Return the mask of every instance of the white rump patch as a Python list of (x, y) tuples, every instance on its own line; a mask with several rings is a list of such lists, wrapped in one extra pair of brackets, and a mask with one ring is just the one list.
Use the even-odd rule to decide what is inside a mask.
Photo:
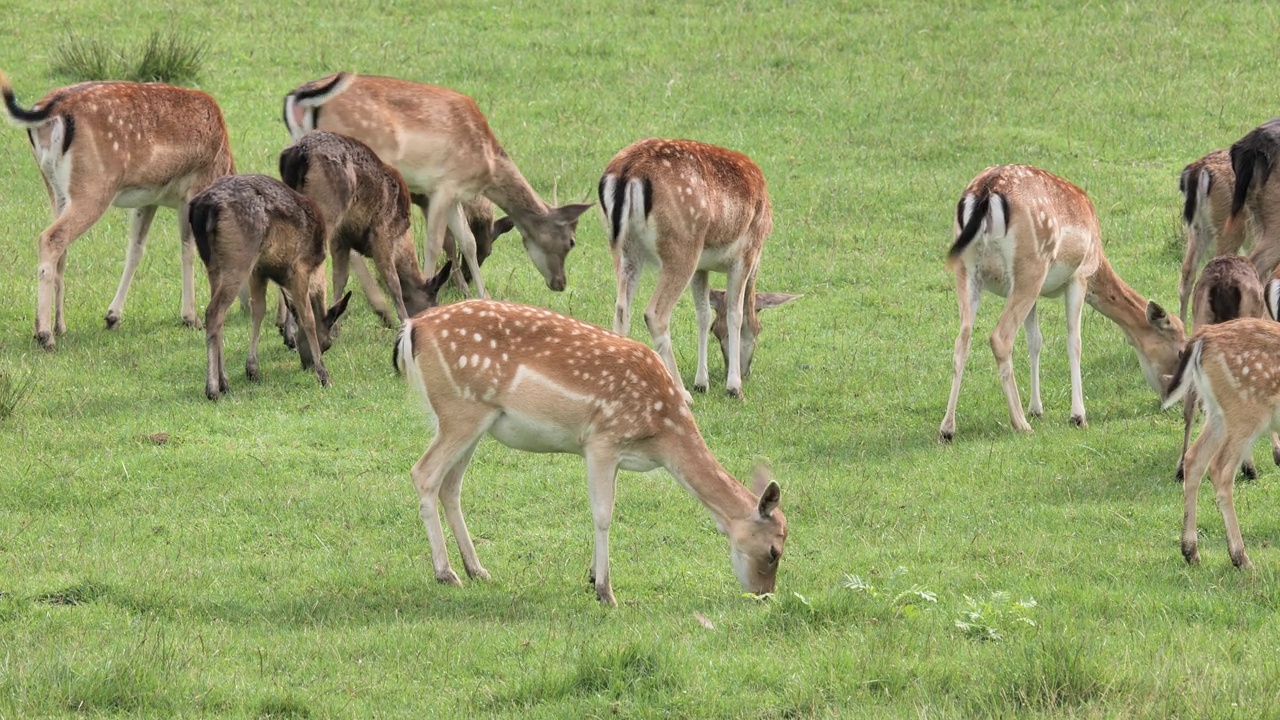
[(999, 194), (992, 194), (989, 203), (989, 207), (987, 225), (987, 229), (990, 235), (994, 237), (1004, 237), (1007, 233), (1007, 219), (1004, 214), (1004, 205)]

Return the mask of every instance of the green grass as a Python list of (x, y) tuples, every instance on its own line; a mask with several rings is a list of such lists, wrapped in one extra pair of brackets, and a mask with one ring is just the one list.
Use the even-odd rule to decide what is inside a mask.
[(181, 33), (152, 31), (138, 48), (121, 48), (99, 37), (69, 34), (57, 48), (52, 70), (55, 76), (71, 81), (125, 80), (139, 82), (162, 82), (181, 85), (191, 82), (200, 74), (208, 48), (206, 42)]
[[(1259, 448), (1260, 480), (1237, 488), (1239, 518), (1256, 570), (1234, 571), (1209, 492), (1201, 500), (1202, 567), (1186, 568), (1178, 551), (1182, 493), (1174, 481), (1181, 413), (1161, 412), (1120, 332), (1094, 311), (1085, 312), (1083, 371), (1090, 428), (1071, 428), (1062, 303), (1041, 303), (1045, 413), (1032, 437), (1013, 436), (986, 341), (1002, 303), (984, 299), (952, 447), (937, 445), (957, 322), (953, 280), (943, 268), (956, 199), (981, 168), (1006, 161), (1036, 164), (1084, 186), (1098, 207), (1108, 259), (1134, 288), (1174, 307), (1181, 250), (1177, 177), (1185, 162), (1230, 143), (1274, 113), (1276, 10), (1262, 3), (717, 3), (368, 3), (331, 9), (298, 3), (57, 4), (15, 0), (0, 15), (0, 61), (26, 107), (59, 83), (57, 49), (70, 32), (131, 46), (150, 32), (173, 28), (209, 45), (198, 85), (221, 102), (240, 170), (273, 173), (286, 138), (277, 103), (295, 85), (342, 68), (453, 86), (475, 97), (508, 151), (540, 193), (576, 199), (593, 192), (601, 170), (614, 152), (642, 136), (690, 137), (748, 152), (769, 179), (777, 226), (766, 247), (759, 288), (805, 296), (768, 314), (745, 403), (725, 399), (719, 357), (694, 413), (714, 453), (740, 478), (765, 459), (780, 478), (791, 534), (772, 603), (742, 598), (711, 518), (665, 474), (622, 474), (611, 546), (617, 610), (599, 608), (586, 581), (592, 531), (581, 459), (517, 454), (486, 440), (471, 467), (463, 499), (491, 584), (436, 585), (408, 471), (429, 442), (429, 428), (388, 361), (394, 336), (358, 301), (325, 361), (336, 384), (324, 391), (271, 336), (263, 343), (261, 384), (251, 385), (237, 369), (249, 337), (246, 317), (233, 315), (226, 332), (232, 394), (215, 404), (203, 398), (204, 337), (180, 324), (178, 242), (173, 212), (159, 212), (119, 330), (106, 332), (102, 319), (123, 265), (127, 215), (114, 210), (69, 250), (66, 333), (48, 356), (32, 342), (37, 237), (48, 221), (47, 200), (22, 132), (0, 133), (0, 375), (30, 379), (30, 392), (0, 424), (0, 717), (920, 717), (1262, 717), (1279, 704), (1280, 476)], [(614, 288), (602, 222), (586, 216), (568, 263), (569, 289), (552, 295), (513, 239), (500, 240), (484, 272), (490, 294), (609, 324)], [(682, 300), (672, 334), (687, 384), (695, 366), (693, 310)], [(957, 627), (976, 611), (1003, 639)], [(1021, 339), (1015, 366), (1025, 394), (1027, 369)]]

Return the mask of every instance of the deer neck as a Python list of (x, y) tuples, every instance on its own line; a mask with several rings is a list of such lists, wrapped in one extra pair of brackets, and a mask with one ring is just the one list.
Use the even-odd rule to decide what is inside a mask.
[(745, 486), (724, 469), (711, 453), (694, 428), (694, 434), (682, 436), (688, 438), (667, 464), (668, 471), (711, 512), (721, 533), (728, 534), (731, 526), (736, 522), (746, 518), (756, 507), (756, 500)]
[(1105, 257), (1103, 257), (1096, 272), (1089, 279), (1085, 298), (1086, 302), (1121, 328), (1131, 343), (1136, 344), (1136, 338), (1143, 328), (1149, 327), (1146, 316), (1146, 299), (1123, 281), (1116, 273)]
[(545, 216), (550, 207), (533, 189), (510, 158), (504, 154), (496, 159), (492, 182), (485, 194), (493, 203), (507, 213), (518, 226), (522, 226), (532, 219)]

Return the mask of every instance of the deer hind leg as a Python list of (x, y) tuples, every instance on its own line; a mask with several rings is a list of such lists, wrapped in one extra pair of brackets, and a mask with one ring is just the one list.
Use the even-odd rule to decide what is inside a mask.
[(1225, 438), (1225, 432), (1220, 415), (1211, 408), (1206, 414), (1206, 419), (1202, 431), (1184, 457), (1184, 515), (1181, 544), (1184, 557), (1188, 564), (1197, 564), (1201, 561), (1198, 549), (1197, 522), (1197, 495), (1201, 481), (1212, 458), (1216, 456)]
[(105, 318), (106, 328), (110, 330), (118, 327), (128, 293), (135, 271), (145, 252), (146, 239), (157, 209), (157, 206), (146, 206), (130, 210), (130, 230), (123, 273), (115, 295), (109, 306)]
[(980, 285), (972, 280), (964, 266), (959, 264), (956, 271), (957, 283), (957, 292), (960, 320), (960, 327), (953, 350), (953, 379), (946, 412), (938, 434), (941, 442), (949, 442), (953, 439), (956, 425), (956, 411), (961, 384), (971, 344), (973, 322), (979, 307), (982, 289)]
[(286, 347), (291, 350), (297, 350), (297, 319), (282, 287), (277, 294), (277, 303), (276, 326)]
[(613, 324), (613, 332), (625, 336), (629, 334), (631, 318), (631, 308), (638, 282), (644, 263), (643, 258), (628, 251), (628, 246), (620, 240), (621, 247), (615, 248), (613, 254), (615, 270), (616, 290), (615, 313)]
[[(461, 586), (460, 579), (450, 566), (443, 530), (439, 516), (438, 505), (447, 474), (456, 469), (458, 474), (455, 491), (460, 497), (461, 477), (477, 443), (492, 424), (494, 416), (467, 407), (461, 412), (454, 411), (450, 415), (438, 418), (437, 431), (427, 450), (411, 470), (411, 476), (420, 498), (420, 516), (427, 533), (435, 577), (441, 583)], [(470, 543), (469, 534), (466, 543)]]
[(109, 206), (111, 198), (102, 194), (94, 195), (86, 194), (72, 200), (62, 202), (62, 211), (49, 227), (41, 235), (38, 248), (37, 283), (38, 287), (36, 320), (34, 337), (45, 351), (55, 349), (54, 328), (51, 316), (57, 303), (59, 332), (65, 331), (61, 299), (64, 295), (63, 280), (67, 251), (70, 245), (96, 222)]
[(178, 211), (181, 248), (182, 278), (181, 315), (185, 326), (198, 330), (201, 326), (196, 311), (194, 281), (194, 267), (197, 254), (194, 237), (190, 223), (187, 203), (183, 203)]
[[(1179, 316), (1185, 325), (1186, 321), (1189, 299), (1194, 287), (1194, 282), (1202, 260), (1207, 251), (1210, 238), (1208, 234), (1201, 231), (1196, 224), (1198, 218), (1186, 227), (1186, 247), (1182, 264), (1179, 285)], [(1221, 236), (1218, 243), (1221, 244)], [(1232, 249), (1231, 254), (1236, 252)]]
[(1033, 303), (1023, 323), (1027, 341), (1030, 370), (1030, 393), (1031, 397), (1027, 413), (1033, 417), (1042, 417), (1043, 411), (1040, 383), (1040, 357), (1043, 344), (1043, 338), (1038, 322), (1037, 305)]
[(1224, 522), (1229, 553), (1234, 566), (1243, 569), (1248, 569), (1252, 567), (1251, 561), (1246, 554), (1234, 507), (1233, 496), (1234, 477), (1243, 457), (1251, 448), (1258, 433), (1254, 432), (1246, 437), (1237, 438), (1228, 433), (1225, 441), (1213, 458), (1210, 465), (1210, 478), (1214, 488), (1215, 500)]
[(1179, 481), (1185, 481), (1186, 460), (1190, 437), (1196, 411), (1198, 399), (1194, 388), (1190, 388), (1183, 400), (1184, 432), (1184, 439), (1175, 477)]
[(694, 268), (684, 269), (669, 262), (662, 266), (654, 292), (645, 314), (645, 320), (653, 342), (655, 350), (663, 360), (676, 385), (680, 390), (687, 403), (692, 403), (692, 396), (685, 388), (676, 363), (670, 335), (670, 320), (674, 307), (685, 287), (689, 284)]
[(457, 543), (466, 573), (471, 579), (490, 580), (490, 574), (481, 565), (463, 516), (460, 500), (463, 476), (479, 441), (478, 436), (476, 441), (466, 448), (452, 466), (444, 473), (443, 480), (439, 488), (438, 496), (443, 506), (446, 518)]
[(257, 383), (260, 379), (258, 353), (261, 326), (266, 310), (266, 297), (267, 279), (256, 272), (251, 274), (247, 285), (249, 293), (249, 305), (251, 317), (251, 332), (249, 349), (245, 369), (247, 379)]
[(708, 355), (708, 339), (712, 322), (709, 294), (708, 271), (698, 270), (694, 274), (690, 284), (690, 289), (692, 294), (697, 322), (698, 336), (698, 363), (695, 375), (694, 392), (704, 393), (708, 390), (709, 384)]
[(612, 607), (617, 604), (612, 591), (609, 570), (609, 531), (614, 510), (618, 461), (616, 454), (608, 451), (591, 449), (586, 453), (589, 497), (594, 524), (594, 538), (591, 580), (596, 590), (598, 601)]
[(229, 384), (223, 357), (224, 347), (223, 329), (226, 313), (234, 302), (242, 282), (241, 278), (223, 277), (217, 271), (211, 275), (211, 295), (205, 316), (205, 328), (208, 360), (206, 379), (206, 396), (211, 400), (229, 391)]
[(990, 340), (993, 353), (996, 360), (999, 375), (1009, 410), (1013, 429), (1020, 432), (1033, 432), (1023, 412), (1014, 374), (1012, 359), (1012, 352), (1017, 330), (1036, 301), (1042, 281), (1043, 273), (1040, 280), (1022, 285), (1016, 284), (999, 319)]
[(1081, 363), (1082, 348), (1081, 327), (1085, 293), (1085, 285), (1083, 281), (1069, 283), (1065, 293), (1066, 316), (1067, 322), (1067, 347), (1071, 384), (1071, 422), (1079, 428), (1088, 428), (1084, 404)]

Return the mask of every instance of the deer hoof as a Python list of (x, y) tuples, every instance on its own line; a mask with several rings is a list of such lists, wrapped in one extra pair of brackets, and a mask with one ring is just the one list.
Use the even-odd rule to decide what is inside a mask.
[(105, 317), (105, 326), (107, 330), (114, 330), (118, 328), (120, 323), (121, 318), (117, 313), (109, 312)]
[(610, 607), (616, 607), (617, 603), (610, 586), (597, 586), (597, 596), (599, 601), (603, 604)]
[(949, 444), (953, 441), (954, 437), (954, 431), (940, 431), (938, 438), (939, 442), (945, 444)]
[(1072, 415), (1070, 419), (1071, 423), (1076, 427), (1083, 429), (1087, 429), (1088, 425), (1087, 421), (1083, 415)]
[(739, 388), (728, 388), (727, 391), (727, 397), (737, 400), (741, 400), (744, 398), (743, 391)]
[(255, 362), (254, 364), (247, 364), (245, 370), (247, 379), (253, 382), (260, 382), (260, 375), (258, 366)]
[(1200, 555), (1197, 546), (1193, 544), (1184, 543), (1182, 547), (1182, 551), (1184, 558), (1188, 565), (1198, 565), (1200, 562)]
[(1245, 551), (1241, 550), (1238, 555), (1233, 554), (1232, 559), (1234, 565), (1237, 569), (1244, 570), (1252, 570), (1253, 566)]
[(462, 582), (455, 572), (451, 569), (448, 569), (442, 573), (437, 573), (436, 578), (439, 583), (449, 585), (460, 587), (462, 586)]
[(1242, 464), (1241, 471), (1246, 480), (1256, 480), (1258, 476), (1257, 470), (1252, 461), (1247, 461)]
[(203, 325), (199, 319), (195, 317), (183, 317), (183, 325), (188, 328), (195, 329), (202, 329)]
[(693, 390), (698, 393), (706, 393), (708, 390), (708, 385), (695, 383), (693, 387)]
[(44, 332), (37, 332), (34, 337), (44, 351), (54, 351), (56, 344), (52, 333), (46, 331)]
[(491, 577), (487, 570), (482, 567), (478, 567), (474, 568), (468, 568), (466, 571), (469, 577), (475, 580), (484, 581), (491, 581)]

